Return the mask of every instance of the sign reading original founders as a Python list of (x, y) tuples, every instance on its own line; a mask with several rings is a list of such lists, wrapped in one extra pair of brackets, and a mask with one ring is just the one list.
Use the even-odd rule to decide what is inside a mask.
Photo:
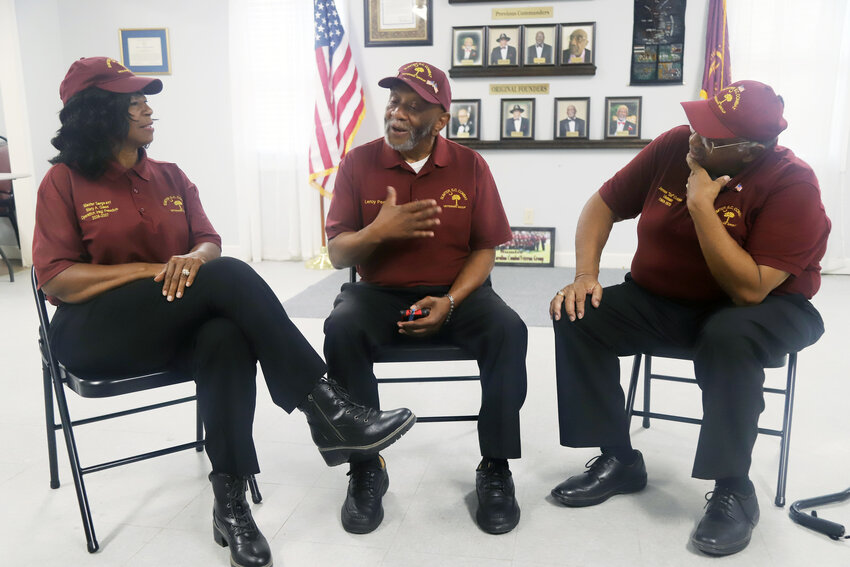
[(496, 83), (490, 84), (489, 91), (489, 95), (549, 95), (549, 83), (510, 84), (501, 84)]

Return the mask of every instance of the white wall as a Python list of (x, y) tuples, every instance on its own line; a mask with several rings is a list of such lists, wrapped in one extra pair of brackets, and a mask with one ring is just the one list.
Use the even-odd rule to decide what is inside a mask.
[[(61, 108), (58, 87), (71, 62), (83, 56), (110, 56), (120, 60), (119, 28), (169, 28), (172, 74), (161, 76), (164, 86), (163, 92), (150, 98), (157, 124), (155, 140), (149, 149), (150, 157), (177, 163), (198, 186), (208, 215), (226, 243), (238, 242), (239, 237), (235, 211), (233, 153), (231, 137), (227, 0), (147, 0), (143, 3), (120, 0), (89, 0), (72, 2), (55, 0), (15, 0), (34, 160), (34, 178), (40, 181), (49, 166), (47, 160), (57, 153), (49, 143), (59, 126), (58, 113)], [(22, 230), (32, 231), (32, 218), (22, 220)]]
[[(353, 45), (359, 46), (355, 53), (367, 101), (367, 115), (355, 142), (362, 143), (382, 135), (383, 110), (388, 91), (377, 86), (377, 80), (394, 73), (405, 62), (423, 60), (446, 70), (451, 66), (451, 26), (579, 22), (596, 21), (596, 76), (589, 76), (452, 79), (453, 99), (482, 99), (482, 139), (499, 139), (500, 98), (488, 95), (490, 83), (550, 83), (550, 95), (536, 97), (536, 134), (539, 139), (552, 138), (554, 97), (590, 96), (590, 139), (602, 139), (605, 96), (643, 96), (641, 137), (650, 138), (687, 120), (678, 102), (697, 98), (702, 76), (708, 0), (688, 0), (686, 14), (686, 40), (684, 52), (684, 85), (630, 87), (629, 82), (632, 30), (632, 3), (624, 0), (578, 0), (534, 3), (554, 7), (554, 19), (491, 20), (492, 3), (449, 4), (447, 0), (434, 0), (434, 45), (423, 47), (363, 48), (363, 2), (351, 0), (349, 25)], [(574, 229), (581, 209), (593, 192), (636, 154), (637, 150), (576, 150), (485, 150), (481, 152), (492, 168), (511, 225), (522, 225), (525, 209), (533, 209), (535, 226), (556, 226), (556, 264), (574, 265)], [(628, 267), (636, 245), (634, 224), (628, 221), (615, 226), (604, 254), (603, 264), (612, 267)]]

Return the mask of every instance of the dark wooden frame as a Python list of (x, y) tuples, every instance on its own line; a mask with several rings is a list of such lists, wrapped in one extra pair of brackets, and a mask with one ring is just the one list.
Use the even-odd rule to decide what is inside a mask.
[[(557, 65), (560, 55), (560, 47), (559, 43), (560, 37), (560, 29), (557, 24), (547, 23), (538, 23), (540, 24), (522, 25), (523, 44), (521, 61), (523, 67), (532, 68), (551, 67)], [(552, 33), (551, 44), (553, 52), (551, 63), (528, 63), (526, 60), (526, 52), (528, 48), (529, 34), (529, 29), (536, 29), (539, 28), (552, 28)], [(536, 37), (536, 30), (534, 34)]]
[[(535, 109), (536, 98), (512, 98), (506, 99), (504, 98), (500, 100), (500, 127), (499, 131), (501, 140), (533, 140), (535, 135), (536, 107)], [(512, 104), (516, 105), (520, 103), (524, 103), (528, 105), (530, 109), (527, 116), (529, 123), (529, 136), (510, 136), (506, 135), (505, 123), (512, 112), (506, 108)]]
[[(425, 34), (423, 38), (421, 32), (415, 35), (409, 30), (392, 30), (382, 31), (372, 27), (377, 25), (381, 0), (364, 0), (364, 47), (373, 47), (411, 46), (424, 45), (433, 45), (434, 0), (424, 0), (427, 4), (427, 15), (424, 29)], [(378, 38), (378, 33), (384, 37)], [(419, 32), (419, 25), (415, 30)]]
[[(605, 139), (640, 138), (640, 134), (642, 123), (642, 119), (641, 115), (642, 109), (642, 96), (620, 96), (618, 97), (605, 97), (604, 118), (604, 129), (603, 133)], [(623, 104), (629, 105), (632, 104), (637, 104), (636, 116), (637, 114), (636, 130), (635, 134), (626, 136), (609, 134), (609, 129), (612, 115), (611, 110), (612, 106)]]
[[(558, 55), (558, 62), (560, 66), (568, 67), (578, 65), (594, 65), (594, 70), (596, 63), (596, 22), (571, 22), (569, 23), (562, 23), (558, 25), (560, 49)], [(569, 48), (569, 42), (564, 40), (565, 28), (589, 28), (591, 32), (587, 48), (589, 48), (591, 53), (591, 61), (584, 63), (568, 63), (564, 62), (562, 56), (564, 50)]]
[[(451, 101), (449, 111), (452, 116), (449, 121), (446, 127), (446, 138), (454, 140), (476, 140), (480, 139), (481, 127), (481, 99), (456, 99)], [(463, 104), (468, 103), (475, 106), (475, 114), (470, 116), (470, 120), (473, 124), (475, 129), (475, 135), (465, 136), (454, 136), (451, 131), (452, 121), (455, 115), (452, 110), (455, 104)]]
[[(491, 69), (505, 69), (516, 68), (521, 66), (523, 59), (522, 55), (523, 35), (523, 25), (495, 25), (491, 26), (486, 26), (485, 34), (487, 42), (484, 65)], [(497, 41), (495, 45), (491, 45), (490, 37), (492, 30), (516, 30), (516, 38), (512, 38), (516, 41), (517, 59), (515, 65), (490, 65), (490, 52), (499, 45)]]
[[(452, 39), (451, 54), (452, 68), (469, 69), (480, 69), (484, 67), (487, 58), (486, 47), (487, 41), (486, 26), (461, 26), (452, 28)], [(459, 58), (458, 39), (463, 33), (476, 32), (480, 33), (480, 39), (478, 48), (479, 52), (479, 62), (467, 65), (462, 65), (458, 64)]]
[[(589, 135), (590, 121), (591, 114), (590, 107), (590, 97), (556, 97), (554, 100), (554, 122), (553, 139), (558, 140), (573, 140), (588, 139)], [(559, 107), (559, 103), (563, 103), (568, 101), (580, 101), (586, 104), (585, 116), (583, 119), (585, 122), (585, 131), (584, 136), (559, 136), (560, 122), (558, 113)]]

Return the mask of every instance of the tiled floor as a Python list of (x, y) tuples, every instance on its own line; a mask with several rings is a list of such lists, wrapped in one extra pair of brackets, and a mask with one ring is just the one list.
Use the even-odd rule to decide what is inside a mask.
[[(761, 521), (747, 550), (727, 559), (710, 559), (686, 545), (711, 485), (689, 478), (697, 428), (687, 425), (659, 421), (646, 431), (634, 420), (633, 442), (645, 455), (650, 477), (648, 489), (637, 495), (617, 497), (593, 509), (567, 509), (553, 504), (548, 491), (566, 476), (580, 471), (594, 451), (561, 449), (557, 441), (552, 331), (548, 328), (529, 329), (529, 395), (522, 414), (524, 459), (511, 462), (523, 515), (519, 527), (509, 534), (491, 537), (474, 526), (474, 469), (478, 461), (477, 438), (472, 424), (420, 424), (385, 453), (392, 483), (385, 499), (386, 518), (373, 534), (358, 536), (343, 532), (338, 515), (347, 482), (344, 467), (327, 468), (311, 443), (304, 417), (282, 413), (260, 388), (255, 431), (263, 472), (258, 478), (265, 500), (254, 508), (258, 522), (271, 543), (276, 566), (530, 567), (535, 566), (680, 566), (715, 563), (753, 566), (850, 565), (850, 544), (837, 542), (793, 524), (786, 509), (773, 507), (779, 441), (762, 436), (756, 446), (752, 474), (762, 509)], [(65, 453), (60, 441), (60, 489), (49, 489), (35, 313), (26, 270), (11, 285), (0, 275), (0, 440), (0, 511), (0, 565), (52, 567), (103, 566), (153, 566), (208, 567), (228, 564), (228, 552), (212, 542), (208, 462), (203, 454), (186, 452), (86, 476), (101, 551), (88, 555)], [(788, 501), (843, 490), (850, 484), (850, 411), (850, 382), (845, 359), (850, 326), (850, 276), (827, 276), (815, 301), (827, 323), (825, 338), (800, 355), (788, 491)], [(108, 426), (94, 425), (77, 430), (83, 463), (180, 441), (192, 436), (192, 413), (186, 406), (162, 410), (158, 416), (136, 416)], [(300, 263), (264, 263), (255, 265), (284, 300), (326, 274), (304, 269)], [(420, 414), (446, 404), (443, 387), (414, 386), (383, 390), (385, 406), (407, 404)], [(696, 388), (671, 386), (654, 390), (656, 408), (673, 403), (698, 408)], [(71, 397), (72, 411), (79, 415), (126, 406), (119, 400), (92, 401)], [(322, 346), (321, 320), (301, 319), (295, 321), (317, 350)], [(459, 386), (461, 412), (477, 407), (477, 385)], [(821, 516), (850, 523), (850, 506), (821, 509)], [(782, 409), (769, 401), (762, 424), (775, 427)], [(782, 371), (770, 372), (770, 381), (782, 384)], [(541, 310), (550, 298), (541, 296)]]

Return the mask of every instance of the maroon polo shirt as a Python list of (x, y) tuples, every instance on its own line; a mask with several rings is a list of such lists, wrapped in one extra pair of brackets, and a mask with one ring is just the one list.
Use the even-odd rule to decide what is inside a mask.
[(329, 240), (342, 233), (358, 231), (372, 222), (378, 214), (387, 194), (387, 186), (395, 187), (398, 204), (433, 198), (442, 209), (439, 226), (434, 227), (434, 237), (399, 240), (380, 245), (365, 263), (357, 267), (364, 281), (384, 286), (405, 287), (421, 285), (452, 285), (472, 250), (493, 248), (511, 239), (511, 231), (495, 183), (485, 160), (471, 149), (438, 136), (432, 154), (417, 175), (399, 153), (388, 146), (381, 138), (353, 149), (343, 160), (338, 171), (326, 225)]
[(75, 170), (63, 164), (54, 165), (46, 174), (38, 190), (33, 250), (33, 260), (40, 286), (75, 263), (87, 263), (109, 265), (137, 262), (165, 263), (172, 256), (186, 253), (199, 243), (211, 242), (220, 247), (221, 241), (204, 212), (200, 202), (197, 188), (175, 164), (148, 159), (143, 149), (140, 159), (134, 167), (128, 169), (113, 161), (106, 172), (94, 181), (87, 179)]
[[(627, 165), (602, 186), (599, 194), (616, 215), (622, 218), (640, 217), (637, 228), (638, 246), (632, 262), (631, 273), (636, 283), (659, 295), (686, 300), (713, 300), (727, 297), (711, 274), (702, 254), (692, 220), (687, 208), (685, 187), (690, 171), (686, 162), (690, 129), (687, 125), (677, 127), (656, 138)], [(823, 206), (818, 182), (812, 169), (785, 147), (776, 146), (763, 154), (729, 182), (715, 200), (716, 213), (733, 239), (755, 259), (756, 263), (787, 272), (791, 275), (771, 293), (780, 294), (798, 293), (811, 298), (820, 287), (820, 261), (824, 254), (831, 225)]]

